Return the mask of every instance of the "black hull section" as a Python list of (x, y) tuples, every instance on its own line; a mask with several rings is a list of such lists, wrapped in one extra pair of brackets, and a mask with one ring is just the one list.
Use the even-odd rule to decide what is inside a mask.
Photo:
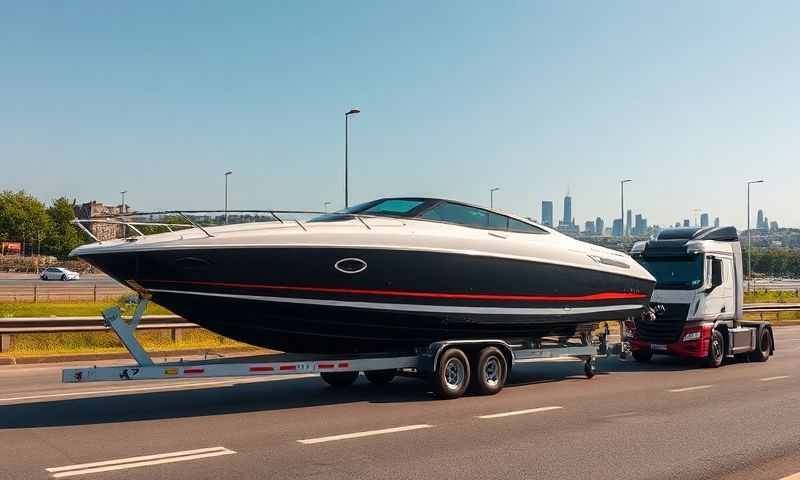
[[(232, 248), (220, 249), (196, 249), (87, 255), (83, 258), (121, 282), (151, 294), (154, 301), (197, 324), (231, 338), (251, 344), (288, 352), (309, 353), (367, 353), (410, 350), (437, 340), (479, 338), (534, 338), (553, 335), (572, 335), (579, 326), (605, 320), (616, 320), (637, 315), (648, 304), (653, 283), (598, 271), (518, 260), (464, 254), (377, 249), (321, 248)], [(333, 266), (347, 257), (360, 259), (367, 267), (359, 273), (344, 273)], [(339, 266), (359, 267), (359, 262)]]

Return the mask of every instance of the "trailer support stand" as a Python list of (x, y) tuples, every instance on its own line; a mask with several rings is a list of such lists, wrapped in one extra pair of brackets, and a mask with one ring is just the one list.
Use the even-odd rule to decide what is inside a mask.
[(105, 324), (112, 329), (137, 363), (141, 366), (152, 366), (155, 364), (135, 337), (134, 333), (140, 322), (149, 301), (145, 298), (140, 298), (132, 318), (128, 323), (123, 319), (119, 308), (115, 306), (102, 312)]

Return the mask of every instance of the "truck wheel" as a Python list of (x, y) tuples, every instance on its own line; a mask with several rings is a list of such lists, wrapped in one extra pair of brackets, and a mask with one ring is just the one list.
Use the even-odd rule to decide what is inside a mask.
[(385, 370), (379, 370), (365, 371), (364, 374), (368, 381), (373, 384), (380, 385), (387, 384), (393, 380), (397, 373), (397, 369), (387, 369)]
[(768, 360), (772, 349), (772, 336), (768, 328), (762, 328), (758, 338), (758, 342), (754, 351), (749, 354), (749, 360), (756, 362), (764, 362)]
[(725, 345), (723, 335), (717, 330), (713, 330), (710, 342), (708, 355), (705, 363), (708, 368), (717, 368), (722, 364), (724, 357)]
[(593, 364), (592, 360), (587, 360), (584, 365), (584, 372), (587, 379), (590, 379), (594, 377), (596, 373), (596, 369), (594, 364)]
[(652, 358), (653, 354), (651, 350), (647, 349), (648, 350), (634, 350), (632, 353), (633, 358), (639, 363), (645, 363), (649, 362)]
[(503, 387), (507, 378), (507, 364), (506, 359), (500, 350), (495, 347), (486, 347), (480, 351), (474, 364), (472, 375), (472, 388), (475, 393), (482, 395), (493, 395), (499, 392)]
[(351, 372), (320, 372), (320, 378), (334, 388), (345, 387), (352, 385), (358, 377), (358, 371), (353, 371)]
[(466, 356), (461, 349), (453, 348), (441, 353), (433, 379), (433, 386), (435, 394), (442, 399), (453, 399), (461, 397), (465, 392), (469, 384), (470, 378), (470, 367)]

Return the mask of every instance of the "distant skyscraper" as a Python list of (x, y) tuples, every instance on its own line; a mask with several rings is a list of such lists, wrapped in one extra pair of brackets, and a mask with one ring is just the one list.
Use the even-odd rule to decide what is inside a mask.
[(632, 224), (632, 210), (628, 209), (630, 210), (627, 210), (626, 218), (626, 222), (624, 226), (625, 230), (625, 235), (628, 236), (631, 234)]
[(604, 235), (604, 222), (601, 217), (597, 217), (595, 220), (595, 230), (597, 235)]
[(709, 214), (707, 213), (702, 213), (700, 219), (700, 226), (703, 227), (708, 227), (709, 225)]
[(756, 227), (757, 229), (761, 229), (765, 228), (765, 224), (764, 213), (762, 209), (759, 209), (757, 213), (757, 220)]
[(553, 201), (542, 201), (542, 205), (541, 209), (542, 211), (541, 216), (542, 224), (548, 226), (553, 227)]
[(612, 236), (617, 237), (622, 237), (623, 235), (623, 224), (622, 219), (614, 219), (613, 221), (612, 232)]
[(683, 222), (683, 227), (690, 227), (690, 220), (688, 219), (684, 219)]
[(564, 197), (564, 204), (563, 225), (573, 225), (572, 208), (572, 197), (568, 195)]
[(769, 231), (772, 232), (776, 232), (779, 228), (778, 222), (776, 221), (772, 221), (771, 223), (770, 221), (770, 226)]
[(719, 217), (715, 217), (714, 223), (714, 227), (717, 228), (720, 226), (720, 221)]
[(596, 233), (595, 229), (595, 225), (594, 221), (586, 221), (585, 224), (584, 233), (588, 235), (592, 235)]
[(644, 234), (643, 223), (643, 218), (642, 214), (636, 214), (635, 216), (633, 229), (632, 230), (633, 235), (638, 236), (640, 236)]

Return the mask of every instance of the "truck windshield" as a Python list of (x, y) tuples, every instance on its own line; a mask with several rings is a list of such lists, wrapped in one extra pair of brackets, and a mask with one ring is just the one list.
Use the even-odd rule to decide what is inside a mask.
[(692, 255), (684, 257), (646, 258), (640, 258), (636, 259), (657, 279), (656, 289), (695, 289), (700, 288), (703, 284), (703, 255)]

